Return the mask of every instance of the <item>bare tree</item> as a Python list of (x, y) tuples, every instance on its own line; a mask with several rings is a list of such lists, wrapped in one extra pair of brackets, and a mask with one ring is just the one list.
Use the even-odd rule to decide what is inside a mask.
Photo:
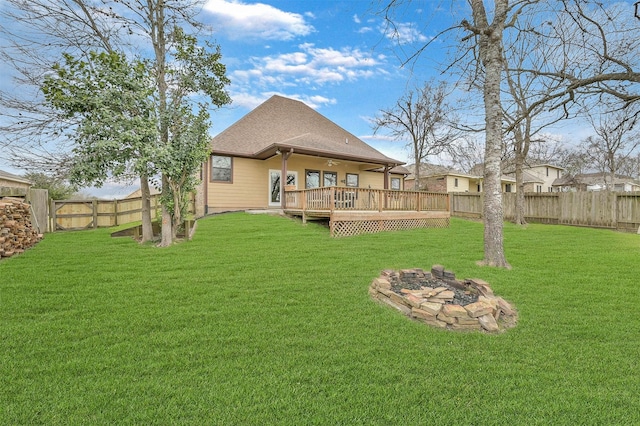
[(407, 140), (407, 146), (410, 150), (415, 161), (415, 189), (419, 191), (420, 173), (420, 165), (427, 157), (441, 154), (448, 149), (460, 134), (450, 124), (453, 119), (453, 110), (447, 99), (447, 83), (430, 81), (425, 83), (421, 88), (409, 91), (398, 100), (395, 106), (389, 109), (381, 110), (380, 115), (374, 118), (374, 132), (378, 132), (383, 128), (388, 130), (393, 138), (397, 140)]
[(620, 173), (623, 165), (638, 154), (637, 150), (640, 145), (640, 133), (633, 126), (634, 122), (628, 110), (620, 110), (606, 114), (601, 114), (596, 117), (590, 116), (590, 121), (596, 134), (595, 136), (589, 136), (584, 142), (584, 151), (587, 158), (598, 171), (604, 175), (608, 175), (610, 179), (604, 179), (605, 188), (610, 191), (614, 190), (616, 175)]

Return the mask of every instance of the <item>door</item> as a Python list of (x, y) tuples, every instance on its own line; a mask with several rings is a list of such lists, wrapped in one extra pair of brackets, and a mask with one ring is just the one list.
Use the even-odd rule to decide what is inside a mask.
[[(276, 207), (281, 206), (281, 190), (280, 186), (281, 170), (269, 170), (269, 206)], [(287, 180), (286, 185), (293, 185), (297, 188), (297, 172), (293, 171), (287, 171)]]

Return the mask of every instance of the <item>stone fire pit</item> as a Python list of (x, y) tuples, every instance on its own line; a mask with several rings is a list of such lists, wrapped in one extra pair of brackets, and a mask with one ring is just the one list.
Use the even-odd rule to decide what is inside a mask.
[(418, 268), (397, 271), (384, 269), (379, 277), (374, 279), (369, 290), (372, 297), (399, 310), (411, 318), (439, 328), (458, 330), (476, 330), (490, 332), (499, 332), (516, 325), (517, 313), (513, 307), (501, 297), (495, 296), (488, 283), (480, 279), (457, 280), (454, 273), (439, 265), (433, 265), (430, 273)]

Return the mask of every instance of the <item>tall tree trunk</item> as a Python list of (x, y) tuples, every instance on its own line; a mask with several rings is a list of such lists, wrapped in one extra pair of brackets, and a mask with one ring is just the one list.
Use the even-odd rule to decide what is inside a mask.
[(517, 152), (515, 157), (516, 193), (516, 212), (515, 223), (521, 225), (526, 225), (525, 212), (525, 198), (523, 176), (524, 157), (521, 152)]
[(502, 116), (500, 85), (503, 67), (502, 48), (502, 38), (508, 7), (508, 0), (495, 0), (494, 22), (489, 26), (483, 0), (472, 0), (472, 6), (475, 25), (479, 30), (480, 58), (484, 66), (485, 75), (484, 88), (485, 120), (486, 124), (485, 149), (484, 184), (485, 197), (483, 206), (484, 228), (484, 258), (480, 264), (497, 267), (510, 267), (505, 258), (503, 244), (503, 213), (501, 179), (502, 127)]
[[(167, 98), (168, 87), (166, 79), (166, 48), (167, 42), (165, 30), (164, 0), (147, 0), (147, 4), (151, 29), (151, 35), (154, 51), (156, 64), (156, 83), (158, 91), (158, 111), (160, 123), (160, 143), (166, 147), (169, 143), (168, 103)], [(172, 218), (171, 213), (167, 207), (165, 200), (162, 210), (162, 225), (160, 246), (167, 246), (171, 245), (173, 241)], [(169, 186), (167, 177), (162, 175), (162, 196), (164, 200), (168, 199)]]
[(149, 184), (148, 179), (146, 175), (140, 175), (141, 201), (142, 229), (142, 243), (147, 242), (153, 240), (153, 232), (151, 214), (151, 204), (150, 197), (151, 197)]
[(421, 159), (418, 150), (414, 148), (415, 169), (414, 178), (415, 176), (414, 186), (414, 190), (419, 191), (420, 189), (420, 177), (421, 177), (420, 173)]

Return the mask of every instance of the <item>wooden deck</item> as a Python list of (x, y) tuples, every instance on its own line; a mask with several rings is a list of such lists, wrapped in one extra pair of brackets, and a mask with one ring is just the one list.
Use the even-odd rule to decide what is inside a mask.
[(310, 189), (285, 191), (285, 213), (302, 217), (304, 223), (307, 219), (328, 218), (332, 236), (347, 236), (386, 231), (430, 227), (448, 227), (450, 215), (449, 210), (449, 195), (445, 193), (434, 193), (411, 191), (383, 190), (343, 187), (326, 187)]

